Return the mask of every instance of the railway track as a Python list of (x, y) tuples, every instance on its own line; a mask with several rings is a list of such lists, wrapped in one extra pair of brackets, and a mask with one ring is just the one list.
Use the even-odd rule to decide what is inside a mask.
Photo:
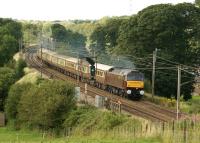
[[(116, 102), (120, 101), (122, 110), (123, 110), (132, 114), (135, 115), (139, 116), (146, 119), (150, 119), (152, 121), (167, 122), (175, 120), (176, 116), (176, 112), (159, 106), (149, 102), (145, 101), (131, 101), (126, 99), (112, 94), (108, 92), (89, 85), (88, 84), (87, 94), (90, 96), (95, 97), (95, 95), (105, 96), (108, 97), (112, 101)], [(49, 68), (48, 66), (44, 64), (37, 58), (36, 53), (36, 49), (32, 48), (31, 48), (26, 51), (26, 60), (29, 66), (30, 66), (40, 71), (42, 70), (42, 73), (52, 78), (68, 81), (70, 80), (74, 85), (77, 85), (77, 80), (73, 78), (67, 76), (62, 73), (61, 73), (54, 69)], [(80, 87), (82, 92), (86, 91), (85, 90), (85, 84), (81, 82), (78, 83)]]

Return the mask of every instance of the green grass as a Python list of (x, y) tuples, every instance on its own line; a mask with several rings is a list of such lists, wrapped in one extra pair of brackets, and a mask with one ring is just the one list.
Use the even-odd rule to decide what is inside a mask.
[(16, 142), (21, 141), (26, 142), (28, 141), (37, 142), (42, 140), (42, 136), (38, 133), (37, 132), (23, 131), (15, 131), (11, 129), (7, 128), (0, 128), (0, 142)]
[(186, 101), (182, 101), (180, 105), (181, 111), (188, 113), (195, 114), (200, 114), (200, 96), (193, 96), (191, 100), (190, 98), (190, 100), (185, 102)]
[(43, 134), (41, 133), (30, 131), (25, 131), (23, 130), (19, 131), (15, 131), (8, 128), (0, 128), (0, 143), (160, 143), (159, 140), (160, 139), (154, 138), (134, 139), (127, 139), (103, 138), (96, 138), (88, 136), (85, 137), (83, 136), (62, 137), (58, 138), (50, 136), (44, 136), (44, 138), (43, 139)]

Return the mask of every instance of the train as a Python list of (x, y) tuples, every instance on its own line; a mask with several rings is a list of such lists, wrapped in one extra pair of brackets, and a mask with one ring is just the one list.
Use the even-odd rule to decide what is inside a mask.
[(91, 75), (90, 65), (85, 59), (81, 59), (62, 55), (58, 54), (55, 52), (45, 49), (38, 49), (37, 52), (37, 58), (39, 58), (44, 63), (48, 66), (53, 68), (64, 74), (80, 81), (83, 82), (90, 84), (98, 88), (120, 96), (127, 97), (133, 99), (140, 99), (143, 97), (144, 93), (144, 74), (140, 72), (137, 70), (119, 67), (112, 66), (99, 63), (95, 63), (95, 73), (96, 71), (95, 77), (95, 81), (91, 81), (90, 77)]

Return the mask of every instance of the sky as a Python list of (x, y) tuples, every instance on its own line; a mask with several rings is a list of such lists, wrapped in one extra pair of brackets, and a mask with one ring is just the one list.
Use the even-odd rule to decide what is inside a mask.
[(7, 18), (17, 19), (22, 20), (65, 20), (84, 19), (82, 20), (89, 19), (99, 19), (106, 16), (116, 16), (129, 15), (136, 14), (137, 12), (150, 5), (164, 3), (170, 3), (175, 4), (185, 2), (189, 2), (193, 4), (194, 0), (0, 0), (0, 17)]

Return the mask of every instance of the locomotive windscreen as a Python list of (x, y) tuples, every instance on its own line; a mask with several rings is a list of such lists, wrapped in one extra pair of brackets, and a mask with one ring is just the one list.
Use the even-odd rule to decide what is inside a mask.
[(144, 75), (142, 73), (138, 72), (132, 72), (128, 74), (127, 77), (127, 81), (143, 81), (144, 79)]

